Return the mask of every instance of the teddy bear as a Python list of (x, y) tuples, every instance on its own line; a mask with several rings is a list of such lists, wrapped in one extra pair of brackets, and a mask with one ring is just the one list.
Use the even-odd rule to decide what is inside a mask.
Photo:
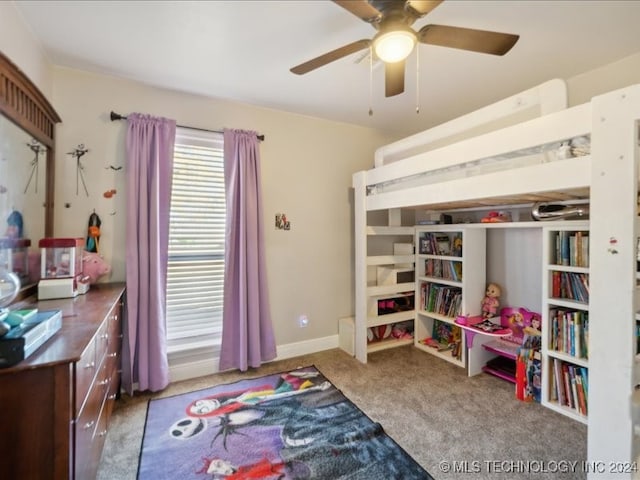
[(481, 305), (482, 317), (486, 319), (496, 316), (499, 305), (499, 298), (501, 294), (501, 290), (499, 286), (494, 283), (489, 283), (486, 289), (485, 296), (482, 301)]

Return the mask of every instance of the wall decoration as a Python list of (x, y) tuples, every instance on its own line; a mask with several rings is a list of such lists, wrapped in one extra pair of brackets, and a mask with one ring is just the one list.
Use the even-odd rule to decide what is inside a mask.
[(35, 174), (34, 190), (37, 194), (38, 182), (39, 160), (40, 153), (46, 152), (46, 147), (40, 144), (36, 139), (32, 139), (31, 142), (26, 144), (34, 153), (34, 158), (31, 162), (31, 172), (29, 178), (25, 187), (24, 192), (26, 194), (30, 184)]
[(282, 213), (278, 213), (275, 217), (275, 225), (276, 229), (286, 230), (290, 230), (290, 221), (287, 219), (286, 214)]
[(76, 158), (76, 195), (78, 195), (79, 187), (79, 180), (81, 181), (87, 198), (89, 196), (86, 184), (84, 177), (84, 166), (80, 160), (82, 156), (86, 154), (90, 150), (85, 148), (84, 144), (80, 144), (71, 152), (66, 153)]

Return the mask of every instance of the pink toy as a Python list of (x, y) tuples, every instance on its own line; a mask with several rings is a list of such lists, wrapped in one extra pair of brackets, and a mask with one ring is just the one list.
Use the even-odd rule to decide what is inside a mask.
[(90, 277), (89, 283), (93, 284), (97, 282), (98, 278), (111, 272), (111, 267), (99, 254), (91, 252), (83, 251), (82, 255), (83, 265), (83, 275)]
[(497, 316), (497, 312), (499, 305), (499, 298), (501, 293), (501, 289), (498, 285), (494, 283), (490, 283), (487, 287), (486, 292), (481, 305), (482, 317), (486, 319), (491, 318)]

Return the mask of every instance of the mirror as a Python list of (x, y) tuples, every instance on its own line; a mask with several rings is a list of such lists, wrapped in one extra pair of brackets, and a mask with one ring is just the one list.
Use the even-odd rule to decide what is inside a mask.
[(5, 56), (0, 51), (0, 269), (4, 268), (15, 273), (20, 279), (22, 286), (18, 300), (35, 293), (39, 274), (39, 252), (38, 243), (41, 238), (53, 236), (54, 160), (54, 125), (61, 120), (46, 99), (33, 83)]
[(45, 237), (46, 171), (46, 159), (47, 147), (33, 138), (2, 115), (0, 121), (0, 270), (5, 269), (16, 274), (24, 286), (38, 281), (37, 271), (38, 240)]

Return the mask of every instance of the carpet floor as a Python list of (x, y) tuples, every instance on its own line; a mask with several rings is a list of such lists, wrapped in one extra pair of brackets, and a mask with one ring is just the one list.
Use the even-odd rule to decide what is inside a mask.
[(168, 397), (153, 399), (149, 403), (138, 476), (139, 480), (201, 480), (203, 476), (222, 479), (307, 480), (317, 479), (366, 480), (381, 478), (388, 480), (434, 480), (429, 474), (385, 433), (380, 424), (371, 420), (341, 392), (313, 365), (271, 375), (261, 376)]
[(165, 391), (154, 394), (123, 395), (116, 403), (97, 476), (99, 480), (135, 480), (147, 409), (148, 400), (314, 364), (339, 389), (374, 421), (380, 423), (386, 432), (437, 480), (479, 479), (498, 480), (540, 479), (569, 480), (587, 478), (582, 466), (587, 456), (587, 426), (536, 404), (519, 402), (515, 398), (513, 384), (486, 374), (468, 378), (464, 370), (410, 346), (373, 353), (365, 365), (338, 349), (269, 363), (245, 373), (227, 372), (171, 384)]

